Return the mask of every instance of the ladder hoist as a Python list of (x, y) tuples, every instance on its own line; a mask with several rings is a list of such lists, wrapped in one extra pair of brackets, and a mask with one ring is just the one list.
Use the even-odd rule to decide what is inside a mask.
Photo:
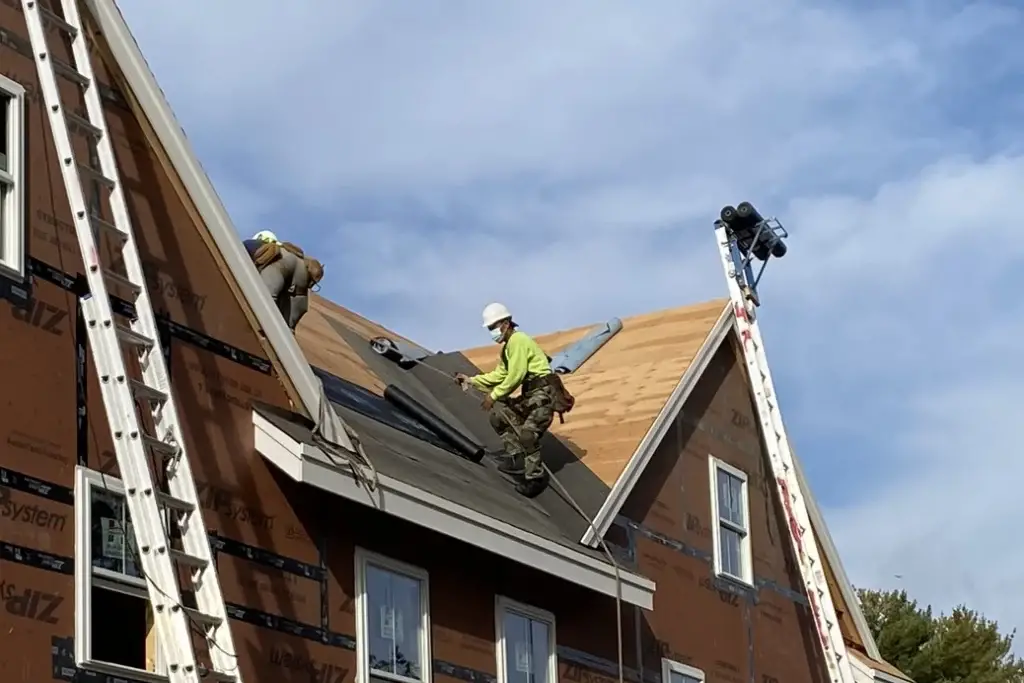
[[(718, 245), (741, 342), (746, 371), (751, 387), (776, 489), (786, 518), (786, 525), (832, 683), (853, 683), (853, 671), (824, 571), (823, 564), (811, 525), (804, 495), (798, 482), (793, 456), (780, 412), (757, 318), (757, 308), (760, 304), (756, 288), (769, 258), (785, 256), (787, 249), (782, 239), (789, 236), (777, 219), (764, 219), (750, 203), (744, 202), (735, 207), (725, 206), (715, 224)], [(755, 260), (762, 262), (756, 276), (753, 265)]]
[[(198, 683), (202, 680), (241, 683), (228, 617), (200, 507), (176, 405), (118, 169), (90, 57), (78, 0), (61, 0), (62, 17), (33, 0), (21, 0), (38, 72), (41, 94), (47, 112), (80, 247), (88, 289), (81, 302), (89, 342), (123, 485), (138, 558), (145, 580), (166, 675), (170, 683)], [(118, 245), (126, 273), (115, 273), (101, 263), (97, 236), (102, 234)], [(75, 114), (62, 101), (57, 73), (80, 87), (85, 103), (84, 116)], [(130, 293), (136, 316), (133, 320), (118, 320), (113, 313), (108, 284)], [(100, 206), (88, 203), (82, 176), (106, 188), (109, 197), (110, 221), (100, 218)], [(88, 139), (90, 155), (99, 163), (80, 164), (68, 125), (73, 123)], [(71, 65), (54, 60), (47, 38), (47, 29), (53, 29), (71, 49)], [(210, 662), (199, 664), (193, 644), (193, 632), (205, 636)], [(194, 591), (195, 607), (184, 606), (178, 576)], [(137, 406), (147, 405), (153, 429), (148, 431)], [(129, 367), (139, 367), (135, 377), (129, 375)], [(171, 541), (172, 522), (177, 542)]]

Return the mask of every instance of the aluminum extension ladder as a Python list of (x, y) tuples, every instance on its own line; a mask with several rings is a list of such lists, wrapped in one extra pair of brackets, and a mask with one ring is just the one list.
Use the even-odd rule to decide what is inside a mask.
[(824, 571), (824, 567), (812, 529), (803, 494), (798, 481), (792, 453), (775, 394), (774, 385), (768, 365), (756, 312), (757, 305), (750, 297), (756, 291), (751, 269), (744, 264), (738, 247), (723, 223), (717, 222), (716, 235), (741, 342), (747, 371), (778, 494), (784, 511), (791, 541), (832, 683), (853, 683), (853, 671)]
[[(225, 606), (184, 442), (179, 418), (117, 166), (89, 54), (77, 0), (62, 0), (63, 19), (34, 0), (21, 0), (39, 76), (41, 94), (48, 113), (85, 269), (89, 292), (82, 300), (89, 340), (126, 496), (127, 506), (152, 609), (166, 675), (171, 683), (199, 683), (201, 679), (241, 683)], [(119, 241), (127, 275), (107, 271), (101, 263), (96, 236), (101, 232)], [(76, 83), (84, 93), (87, 114), (84, 118), (64, 109), (59, 92), (57, 72)], [(112, 221), (104, 221), (89, 210), (82, 175), (108, 189)], [(107, 281), (132, 293), (137, 319), (124, 325), (114, 318)], [(86, 133), (99, 159), (99, 169), (77, 163), (69, 130), (69, 120)], [(70, 66), (52, 60), (46, 37), (47, 27), (55, 28), (71, 45), (73, 60)], [(193, 647), (193, 632), (206, 636), (211, 666), (200, 665)], [(188, 576), (193, 585), (197, 609), (183, 606), (178, 576)], [(149, 405), (156, 433), (148, 434), (138, 411), (137, 404)], [(126, 348), (137, 357), (142, 379), (129, 377), (125, 356)], [(180, 548), (173, 547), (163, 520), (176, 520), (180, 533)], [(158, 490), (149, 460), (161, 463), (167, 486)]]

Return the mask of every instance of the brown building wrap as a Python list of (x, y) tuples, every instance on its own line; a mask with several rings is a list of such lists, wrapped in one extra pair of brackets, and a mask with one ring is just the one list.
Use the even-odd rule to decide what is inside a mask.
[[(439, 682), (492, 683), (495, 679), (495, 596), (500, 594), (556, 614), (560, 681), (580, 683), (614, 682), (616, 653), (614, 600), (385, 514), (302, 487), (271, 468), (253, 449), (252, 402), (288, 407), (288, 398), (244, 309), (199, 230), (196, 215), (148, 139), (106, 65), (94, 58), (107, 118), (162, 335), (207, 526), (210, 530), (243, 676), (250, 683), (346, 683), (355, 680), (355, 547), (363, 547), (429, 571), (433, 676)], [(0, 0), (0, 71), (27, 88), (28, 258), (32, 281), (28, 300), (0, 301), (0, 589), (0, 629), (0, 681), (11, 683), (111, 679), (87, 676), (75, 668), (72, 643), (75, 630), (75, 470), (80, 465), (116, 477), (117, 465), (79, 311), (81, 260), (37, 81), (19, 1)], [(658, 586), (654, 612), (624, 609), (624, 655), (628, 680), (659, 681), (663, 656), (704, 669), (710, 683), (818, 683), (824, 676), (780, 517), (764, 479), (765, 462), (746, 385), (732, 352), (726, 348), (717, 355), (622, 512), (627, 521), (612, 529), (608, 539)], [(713, 578), (708, 454), (748, 472), (756, 591), (740, 590)], [(78, 89), (64, 83), (66, 102), (73, 106)], [(52, 41), (57, 57), (68, 60), (57, 40)]]
[[(653, 457), (621, 513), (635, 542), (636, 569), (658, 583), (653, 612), (645, 615), (647, 629), (642, 633), (644, 668), (657, 667), (662, 656), (704, 670), (709, 680), (772, 683), (776, 681), (818, 683), (827, 680), (812, 620), (803, 597), (799, 574), (793, 562), (783, 516), (777, 505), (753, 405), (742, 367), (730, 345), (724, 343), (711, 361), (665, 439)], [(715, 577), (712, 567), (714, 521), (711, 517), (710, 455), (747, 473), (755, 590)]]

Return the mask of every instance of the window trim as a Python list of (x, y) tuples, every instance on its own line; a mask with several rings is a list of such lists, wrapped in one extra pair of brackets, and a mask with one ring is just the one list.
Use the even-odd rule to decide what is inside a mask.
[(548, 645), (549, 649), (548, 668), (548, 680), (542, 683), (558, 683), (558, 662), (556, 642), (556, 618), (552, 612), (507, 598), (501, 595), (496, 595), (495, 604), (495, 648), (497, 663), (497, 683), (504, 683), (508, 682), (504, 626), (504, 616), (508, 611), (533, 620), (548, 623)]
[[(150, 601), (145, 581), (92, 566), (92, 490), (96, 488), (119, 495), (125, 495), (123, 482), (116, 477), (81, 466), (77, 466), (74, 491), (75, 513), (75, 536), (76, 548), (74, 560), (75, 604), (74, 645), (76, 665), (81, 668), (113, 676), (126, 676), (134, 679), (164, 683), (168, 680), (167, 676), (155, 672), (115, 663), (96, 660), (91, 657), (92, 645), (91, 623), (92, 611), (92, 586), (97, 586)], [(161, 649), (157, 643), (155, 665), (158, 672), (164, 668)]]
[(0, 93), (12, 99), (8, 115), (7, 130), (0, 133), (6, 135), (10, 130), (15, 132), (10, 136), (7, 160), (9, 172), (0, 171), (0, 182), (14, 187), (9, 196), (10, 200), (2, 209), (7, 215), (0, 218), (3, 224), (13, 226), (12, 230), (0, 234), (5, 243), (0, 246), (0, 254), (11, 254), (7, 257), (0, 256), (0, 275), (23, 280), (25, 276), (25, 254), (27, 243), (25, 214), (25, 142), (26, 132), (25, 99), (26, 88), (0, 73)]
[(371, 564), (387, 571), (420, 581), (421, 586), (420, 601), (420, 634), (421, 676), (419, 680), (385, 672), (374, 672), (373, 677), (404, 683), (431, 683), (433, 664), (431, 645), (430, 596), (429, 574), (425, 569), (399, 561), (358, 546), (355, 549), (355, 605), (357, 670), (355, 679), (356, 683), (369, 683), (370, 679), (368, 637), (368, 601), (366, 595), (366, 567)]
[[(750, 518), (749, 483), (748, 475), (741, 470), (709, 454), (709, 474), (711, 494), (711, 514), (713, 522), (713, 563), (716, 576), (747, 586), (753, 586), (753, 575)], [(718, 496), (717, 475), (719, 470), (741, 480), (743, 526), (742, 530), (720, 518)], [(744, 534), (740, 545), (742, 572), (742, 576), (737, 576), (723, 570), (721, 560), (721, 531), (723, 523)]]
[(662, 658), (662, 683), (671, 683), (670, 673), (676, 673), (696, 679), (701, 683), (705, 682), (706, 678), (705, 671), (667, 658)]

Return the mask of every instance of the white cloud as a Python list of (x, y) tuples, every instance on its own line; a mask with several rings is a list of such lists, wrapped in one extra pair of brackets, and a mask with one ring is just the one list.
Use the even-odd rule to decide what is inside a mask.
[(791, 425), (854, 579), (864, 585), (894, 585), (897, 573), (912, 592), (944, 609), (964, 599), (1011, 624), (1024, 624), (1024, 599), (1006, 591), (1024, 554), (1008, 543), (1022, 508), (1013, 495), (1024, 466), (1015, 437), (1024, 364), (1015, 359), (1023, 319), (1016, 287), (1024, 246), (1017, 206), (1024, 165), (1015, 131), (1023, 107), (1006, 79), (1024, 66), (1021, 10), (992, 3), (919, 2), (856, 8), (805, 0), (668, 2), (366, 3), (266, 2), (142, 4), (123, 0), (130, 23), (201, 152), (251, 175), (217, 174), (232, 185), (232, 209), (249, 223), (277, 219), (328, 260), (328, 294), (431, 346), (448, 348), (485, 343), (476, 321), (481, 305), (495, 298), (507, 302), (530, 329), (547, 330), (719, 296), (723, 291), (710, 224), (721, 205), (747, 198), (781, 216), (793, 233), (790, 255), (770, 268), (765, 287), (765, 330)]

